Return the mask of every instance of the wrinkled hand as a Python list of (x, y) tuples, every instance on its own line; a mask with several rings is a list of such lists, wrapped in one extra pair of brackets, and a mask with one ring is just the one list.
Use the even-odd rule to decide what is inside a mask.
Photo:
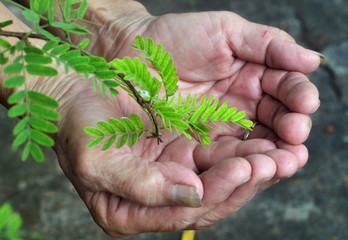
[[(302, 144), (306, 139), (311, 129), (311, 121), (308, 115), (316, 110), (319, 105), (317, 88), (304, 75), (315, 70), (320, 64), (319, 56), (297, 45), (289, 35), (277, 29), (248, 22), (233, 13), (225, 12), (210, 12), (208, 13), (172, 14), (148, 19), (146, 28), (126, 34), (121, 50), (116, 53), (106, 47), (104, 56), (110, 60), (116, 57), (135, 56), (137, 52), (129, 47), (138, 34), (153, 38), (155, 43), (162, 43), (174, 59), (180, 79), (178, 92), (212, 96), (246, 111), (248, 118), (259, 123), (246, 141), (242, 141), (245, 130), (239, 129), (235, 132), (219, 132), (214, 135), (212, 144), (205, 149), (198, 143), (172, 134), (164, 133), (164, 143), (157, 145), (156, 140), (146, 140), (143, 136), (132, 149), (125, 147), (119, 150), (112, 148), (107, 151), (96, 150), (85, 147), (90, 140), (82, 130), (87, 126), (95, 126), (97, 121), (128, 116), (134, 111), (146, 119), (137, 103), (122, 93), (113, 101), (104, 99), (89, 85), (83, 88), (77, 85), (69, 103), (62, 107), (61, 130), (57, 138), (57, 151), (62, 168), (85, 202), (96, 222), (111, 236), (116, 237), (127, 236), (149, 231), (171, 231), (189, 228), (196, 229), (207, 227), (235, 212), (258, 192), (272, 185), (279, 179), (291, 176), (306, 163), (308, 155), (306, 147)], [(202, 204), (199, 208), (184, 207)]]

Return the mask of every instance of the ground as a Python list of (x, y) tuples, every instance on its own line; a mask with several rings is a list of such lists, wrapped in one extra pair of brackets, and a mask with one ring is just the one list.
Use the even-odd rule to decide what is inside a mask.
[[(257, 196), (237, 213), (230, 217), (205, 230), (197, 231), (196, 240), (294, 240), (298, 239), (315, 240), (348, 240), (348, 166), (346, 162), (348, 158), (348, 94), (344, 94), (348, 89), (348, 0), (290, 0), (278, 1), (266, 0), (262, 1), (254, 0), (222, 0), (218, 1), (204, 0), (141, 0), (153, 15), (158, 15), (171, 12), (181, 12), (215, 10), (224, 10), (233, 11), (252, 21), (282, 28), (288, 32), (302, 45), (326, 55), (326, 63), (309, 77), (317, 86), (320, 92), (321, 106), (317, 113), (312, 115), (313, 125), (312, 133), (306, 143), (309, 149), (310, 156), (308, 164), (293, 177), (280, 183)], [(7, 118), (6, 111), (3, 107), (0, 111), (0, 146), (1, 151), (0, 162), (0, 203), (9, 200), (24, 219), (24, 228), (42, 233), (47, 240), (111, 239), (96, 226), (82, 202), (60, 169), (53, 151), (48, 151), (48, 157), (44, 164), (37, 164), (32, 162), (20, 163), (20, 154), (11, 150), (12, 135), (11, 130), (15, 123)], [(181, 238), (178, 233), (144, 234), (129, 239), (136, 240), (154, 240), (159, 239), (172, 240)]]

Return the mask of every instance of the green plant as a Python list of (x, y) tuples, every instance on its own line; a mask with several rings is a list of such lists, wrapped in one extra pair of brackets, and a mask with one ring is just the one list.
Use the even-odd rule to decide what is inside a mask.
[[(28, 33), (20, 33), (5, 31), (1, 29), (13, 23), (11, 20), (0, 23), (0, 36), (13, 36), (18, 38), (17, 44), (12, 45), (4, 39), (0, 38), (0, 45), (3, 49), (0, 53), (0, 64), (4, 65), (4, 73), (9, 75), (2, 85), (8, 88), (17, 89), (8, 99), (8, 103), (13, 105), (8, 112), (9, 118), (18, 117), (22, 118), (13, 131), (15, 138), (13, 145), (16, 149), (23, 144), (24, 148), (22, 155), (23, 162), (30, 154), (36, 161), (41, 162), (44, 158), (41, 146), (52, 147), (55, 141), (48, 135), (58, 132), (55, 123), (60, 117), (57, 111), (59, 103), (48, 96), (27, 89), (26, 76), (30, 75), (51, 77), (58, 74), (57, 70), (52, 66), (54, 60), (57, 65), (63, 65), (67, 73), (71, 68), (84, 80), (93, 79), (95, 90), (100, 92), (103, 96), (112, 98), (119, 93), (120, 89), (126, 91), (140, 106), (148, 116), (153, 127), (146, 129), (143, 121), (137, 114), (133, 113), (127, 118), (111, 119), (107, 122), (101, 121), (96, 123), (96, 127), (89, 126), (84, 129), (86, 133), (95, 137), (87, 146), (94, 147), (103, 142), (102, 150), (108, 150), (114, 143), (118, 149), (127, 143), (130, 147), (134, 146), (140, 137), (145, 134), (147, 138), (156, 138), (158, 143), (162, 142), (161, 131), (164, 130), (182, 135), (189, 139), (193, 136), (204, 145), (209, 145), (211, 141), (208, 135), (217, 128), (226, 129), (232, 129), (228, 123), (232, 123), (238, 126), (251, 130), (252, 122), (244, 118), (246, 114), (242, 111), (238, 112), (235, 107), (229, 107), (227, 101), (219, 105), (219, 100), (205, 95), (198, 101), (197, 95), (188, 95), (183, 100), (181, 94), (177, 92), (179, 79), (176, 74), (177, 70), (169, 53), (163, 50), (163, 46), (159, 43), (155, 44), (151, 38), (145, 40), (140, 36), (136, 36), (136, 44), (131, 46), (140, 51), (142, 57), (146, 59), (158, 72), (160, 79), (152, 76), (146, 64), (136, 57), (132, 59), (128, 57), (107, 62), (103, 57), (95, 56), (84, 50), (89, 45), (89, 38), (85, 39), (75, 46), (71, 40), (70, 34), (92, 34), (88, 29), (80, 25), (76, 21), (82, 21), (87, 8), (87, 0), (31, 0), (30, 9), (25, 8), (9, 0), (4, 0), (23, 8), (22, 14), (26, 19), (34, 24), (34, 28)], [(29, 44), (28, 38), (40, 38), (47, 42), (41, 49)], [(59, 29), (65, 33), (64, 38), (59, 38), (46, 31), (45, 27), (51, 27)], [(55, 17), (55, 10), (61, 12), (61, 20)], [(79, 7), (72, 9), (72, 4), (80, 3)], [(46, 24), (40, 26), (40, 20), (44, 20)], [(59, 9), (55, 9), (55, 1)], [(10, 61), (9, 55), (14, 59)]]
[(4, 204), (0, 205), (0, 240), (20, 240), (25, 238), (26, 239), (42, 239), (41, 235), (37, 233), (22, 230), (21, 227), (23, 222), (22, 218), (19, 213), (13, 211), (13, 209), (10, 203), (6, 202)]

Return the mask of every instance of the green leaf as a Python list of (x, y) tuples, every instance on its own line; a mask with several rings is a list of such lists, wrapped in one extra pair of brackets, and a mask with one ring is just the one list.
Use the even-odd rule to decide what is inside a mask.
[(14, 92), (7, 100), (7, 102), (10, 104), (14, 104), (19, 102), (23, 100), (25, 96), (26, 92), (24, 90), (20, 90), (22, 91)]
[(119, 86), (119, 83), (117, 81), (109, 80), (104, 80), (103, 82), (105, 85), (106, 86), (109, 88), (111, 88)]
[(118, 136), (114, 135), (112, 136), (108, 139), (106, 140), (102, 148), (103, 152), (104, 151), (108, 149), (113, 145), (116, 140), (116, 137)]
[(104, 136), (104, 133), (98, 129), (93, 127), (85, 127), (84, 129), (85, 133), (91, 136), (97, 136), (95, 137)]
[(37, 162), (43, 162), (44, 160), (44, 155), (40, 147), (40, 146), (35, 143), (32, 142), (30, 145), (30, 152), (32, 156), (35, 160)]
[(135, 127), (136, 130), (144, 130), (144, 124), (142, 120), (137, 114), (133, 113), (132, 113), (130, 117), (130, 119)]
[(137, 133), (132, 133), (134, 134), (130, 135), (128, 142), (128, 146), (131, 147), (132, 147), (137, 143), (138, 139), (139, 138)]
[(43, 50), (34, 46), (25, 46), (24, 49), (25, 53), (28, 54), (37, 54), (42, 55), (44, 54)]
[(63, 22), (51, 22), (51, 26), (62, 29), (62, 30), (67, 31), (75, 28), (75, 26), (71, 24)]
[(154, 44), (152, 38), (147, 38), (145, 42), (145, 51), (148, 55), (152, 55)]
[(49, 66), (45, 66), (38, 64), (27, 64), (26, 66), (26, 70), (27, 70), (29, 74), (39, 76), (55, 76), (59, 73), (58, 72), (55, 68)]
[(74, 67), (72, 66), (79, 65), (85, 65), (89, 63), (90, 59), (88, 57), (84, 56), (77, 56), (79, 57), (75, 57), (70, 59), (69, 58), (68, 65)]
[(45, 119), (54, 121), (58, 121), (60, 119), (60, 115), (55, 111), (37, 104), (31, 104), (29, 105), (30, 113), (33, 115), (37, 117)]
[(230, 119), (231, 122), (237, 122), (245, 117), (246, 115), (245, 111), (241, 111), (233, 115)]
[[(82, 49), (86, 48), (88, 45), (90, 41), (88, 38), (85, 38), (85, 39), (81, 41), (78, 45), (78, 47), (80, 47)], [(83, 0), (85, 1), (87, 0)]]
[(204, 135), (203, 135), (201, 136), (200, 136), (202, 144), (205, 145), (210, 145), (211, 144), (211, 140), (208, 136)]
[(53, 55), (57, 56), (62, 54), (66, 52), (70, 49), (70, 45), (68, 44), (62, 44), (60, 45), (59, 45), (52, 49), (50, 53)]
[(230, 108), (221, 116), (220, 120), (223, 122), (230, 120), (231, 117), (237, 112), (237, 108), (233, 107), (234, 108)]
[(39, 54), (28, 54), (24, 56), (25, 61), (30, 64), (48, 64), (52, 63), (52, 60), (50, 56), (46, 56)]
[(213, 114), (216, 109), (219, 102), (219, 101), (217, 98), (212, 105), (206, 109), (204, 113), (202, 115), (200, 121), (202, 122), (206, 122), (209, 117)]
[(43, 47), (42, 50), (44, 51), (48, 51), (52, 49), (53, 48), (58, 45), (59, 42), (52, 40), (48, 41)]
[(50, 40), (57, 42), (61, 41), (60, 40), (60, 39), (49, 32), (41, 28), (37, 28), (37, 32), (38, 31), (45, 36)]
[(59, 103), (54, 99), (48, 96), (38, 92), (33, 91), (29, 91), (28, 93), (29, 99), (33, 102), (37, 104), (51, 108), (57, 108), (59, 107)]
[(3, 229), (8, 220), (12, 214), (13, 212), (12, 206), (7, 202), (5, 202), (5, 203), (1, 205), (0, 210), (0, 230)]
[(62, 61), (68, 61), (77, 57), (80, 57), (81, 55), (81, 51), (79, 50), (72, 50), (67, 52), (66, 52), (60, 55), (59, 59)]
[(11, 44), (7, 41), (1, 38), (0, 39), (0, 46), (4, 48), (8, 48), (11, 47)]
[(245, 128), (250, 129), (253, 125), (254, 123), (250, 120), (246, 119), (242, 119), (238, 122)]
[(72, 6), (71, 0), (67, 0), (63, 3), (65, 3), (64, 15), (65, 19), (69, 19), (69, 18), (71, 14), (71, 4)]
[(34, 129), (30, 131), (31, 137), (31, 138), (39, 144), (45, 146), (50, 147), (54, 146), (54, 143), (53, 139), (44, 133), (40, 131)]
[(104, 71), (99, 71), (96, 73), (96, 77), (99, 79), (111, 79), (116, 77), (117, 76), (117, 72), (113, 70), (108, 70)]
[(121, 122), (115, 119), (109, 119), (109, 122), (110, 124), (114, 129), (116, 133), (125, 133), (126, 131), (126, 129)]
[(136, 35), (136, 42), (137, 46), (140, 50), (144, 50), (145, 49), (145, 45), (144, 40), (142, 36), (138, 35), (137, 37)]
[(96, 69), (91, 65), (87, 64), (78, 64), (80, 65), (76, 65), (72, 66), (75, 71), (79, 73), (91, 73), (95, 72)]
[(172, 120), (170, 122), (174, 128), (178, 128), (179, 129), (184, 130), (188, 129), (189, 126), (186, 122), (182, 121)]
[(23, 76), (12, 76), (14, 77), (10, 77), (6, 79), (3, 83), (4, 87), (9, 88), (13, 88), (18, 87), (23, 85), (25, 81), (25, 77)]
[(212, 132), (211, 131), (208, 127), (203, 124), (199, 123), (195, 123), (191, 125), (196, 132), (201, 135), (208, 135)]
[(23, 131), (17, 135), (13, 142), (13, 147), (17, 148), (24, 143), (27, 139), (29, 135), (30, 131), (31, 130), (27, 129)]
[(54, 8), (55, 8), (54, 1), (55, 0), (49, 0), (48, 3), (48, 17), (49, 23), (53, 22), (54, 20), (55, 13)]
[(21, 160), (24, 161), (28, 158), (29, 154), (30, 154), (31, 142), (27, 142), (22, 153)]
[(135, 127), (132, 122), (132, 121), (125, 117), (121, 117), (120, 120), (121, 124), (125, 127), (126, 131), (131, 132), (135, 131)]
[(84, 16), (87, 10), (88, 6), (87, 2), (86, 0), (82, 0), (81, 4), (78, 10), (77, 17), (77, 18), (82, 19)]
[(218, 119), (228, 110), (228, 102), (224, 102), (214, 113), (211, 117), (210, 120), (210, 121), (214, 122), (219, 120)]
[(14, 23), (13, 22), (12, 20), (8, 20), (6, 21), (0, 22), (0, 29), (10, 25)]
[(22, 11), (22, 15), (26, 18), (27, 21), (32, 22), (36, 24), (38, 24), (40, 20), (40, 17), (35, 11), (28, 9)]
[(119, 138), (117, 142), (116, 147), (118, 149), (124, 146), (126, 143), (128, 139), (128, 134), (125, 134), (123, 135)]
[(32, 9), (41, 15), (44, 15), (46, 13), (48, 5), (48, 0), (35, 0), (32, 7), (33, 7)]
[(3, 65), (7, 63), (9, 59), (10, 58), (7, 58), (3, 52), (0, 52), (0, 65)]
[(115, 134), (115, 131), (111, 124), (108, 123), (103, 121), (101, 121), (97, 123), (97, 126), (104, 132), (108, 134)]
[(33, 117), (31, 117), (30, 120), (30, 124), (33, 128), (44, 132), (51, 133), (56, 133), (58, 130), (57, 126), (54, 124), (45, 120), (39, 118)]
[(104, 58), (97, 56), (88, 56), (90, 60), (90, 63), (106, 63), (106, 60)]
[(13, 135), (16, 135), (22, 131), (27, 125), (28, 121), (28, 117), (26, 117), (24, 118), (17, 123), (13, 130)]
[(12, 118), (16, 117), (21, 116), (25, 113), (27, 108), (27, 104), (25, 103), (21, 104), (19, 104), (11, 107), (8, 112), (8, 116), (11, 118)]
[(102, 137), (101, 137), (94, 139), (88, 143), (87, 147), (90, 148), (92, 148), (98, 145), (104, 140), (104, 136)]
[(16, 74), (20, 73), (23, 69), (24, 65), (21, 63), (13, 63), (8, 65), (3, 69), (4, 73), (9, 74)]

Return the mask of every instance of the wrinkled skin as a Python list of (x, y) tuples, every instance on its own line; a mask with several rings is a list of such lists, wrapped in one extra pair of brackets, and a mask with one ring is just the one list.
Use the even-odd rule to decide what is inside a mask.
[[(163, 142), (158, 146), (155, 139), (149, 140), (142, 137), (132, 149), (125, 147), (119, 150), (113, 147), (106, 151), (100, 151), (100, 147), (89, 149), (85, 146), (91, 139), (84, 134), (83, 128), (87, 126), (95, 126), (96, 122), (114, 117), (129, 116), (132, 111), (147, 119), (146, 115), (141, 111), (137, 103), (122, 93), (113, 101), (104, 99), (88, 84), (83, 89), (78, 83), (67, 95), (71, 100), (61, 108), (62, 119), (57, 140), (56, 150), (63, 170), (85, 202), (96, 222), (112, 237), (128, 236), (143, 232), (154, 231), (171, 231), (183, 229), (199, 229), (207, 227), (234, 213), (258, 192), (271, 186), (280, 179), (292, 176), (297, 170), (305, 165), (308, 155), (306, 147), (302, 144), (308, 136), (311, 126), (311, 121), (308, 114), (313, 113), (319, 106), (318, 91), (305, 75), (315, 70), (320, 65), (320, 57), (297, 45), (291, 37), (278, 29), (248, 22), (233, 13), (225, 12), (174, 14), (148, 18), (143, 20), (145, 27), (127, 33), (119, 44), (123, 47), (118, 51), (112, 51), (112, 39), (105, 43), (103, 56), (110, 60), (116, 57), (134, 56), (140, 53), (129, 47), (138, 34), (153, 38), (155, 43), (162, 43), (174, 59), (180, 79), (179, 90), (184, 95), (191, 93), (212, 95), (222, 101), (229, 101), (229, 107), (236, 106), (240, 110), (246, 111), (248, 118), (259, 123), (246, 141), (242, 141), (245, 130), (236, 127), (236, 132), (217, 132), (212, 135), (212, 144), (205, 149), (198, 143), (176, 135), (163, 132)], [(201, 198), (202, 207), (194, 208), (172, 205), (170, 197), (170, 191), (173, 184), (193, 186)], [(149, 129), (151, 124), (146, 119)]]

